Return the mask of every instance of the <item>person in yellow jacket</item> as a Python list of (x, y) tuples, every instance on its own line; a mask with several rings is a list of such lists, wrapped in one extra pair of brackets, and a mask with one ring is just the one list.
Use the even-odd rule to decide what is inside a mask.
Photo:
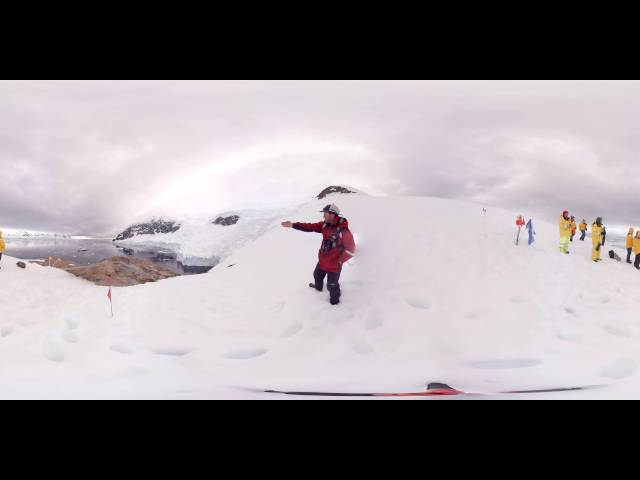
[(632, 263), (631, 259), (632, 251), (633, 253), (634, 239), (634, 228), (630, 227), (626, 239), (626, 246), (628, 254), (627, 255), (627, 263), (631, 264)]
[(634, 265), (636, 269), (640, 270), (640, 230), (638, 230), (635, 237), (633, 241), (633, 246), (634, 252), (636, 255), (635, 261)]
[(560, 244), (559, 249), (561, 253), (569, 254), (569, 243), (571, 235), (572, 227), (572, 223), (569, 217), (569, 212), (565, 210), (559, 220), (560, 240)]
[(603, 231), (602, 218), (598, 217), (592, 225), (592, 246), (593, 244), (592, 253), (592, 260), (595, 262), (601, 261), (601, 250), (603, 238)]
[(571, 216), (571, 234), (570, 241), (573, 242), (573, 237), (575, 236), (577, 229), (577, 225), (574, 216)]
[(2, 256), (5, 251), (6, 246), (3, 238), (2, 237), (3, 235), (1, 231), (0, 232), (0, 261), (2, 258)]
[(584, 241), (586, 235), (587, 229), (587, 223), (585, 219), (583, 219), (579, 226), (579, 230), (581, 231), (581, 236), (580, 240), (583, 241)]

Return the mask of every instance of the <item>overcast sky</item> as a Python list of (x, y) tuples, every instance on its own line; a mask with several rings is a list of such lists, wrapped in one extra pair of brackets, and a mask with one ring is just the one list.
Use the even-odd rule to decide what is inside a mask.
[(113, 234), (135, 221), (158, 215), (180, 216), (207, 213), (213, 215), (226, 210), (291, 205), (309, 200), (328, 184), (347, 184), (376, 195), (427, 195), (469, 200), (554, 219), (565, 209), (590, 221), (601, 215), (608, 224), (640, 224), (640, 82), (553, 81), (359, 82), (293, 81), (1, 81), (0, 86), (0, 226), (78, 233)]

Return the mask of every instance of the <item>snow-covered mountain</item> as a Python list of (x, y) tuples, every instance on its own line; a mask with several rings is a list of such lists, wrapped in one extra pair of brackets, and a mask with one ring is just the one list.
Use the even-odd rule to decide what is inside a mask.
[[(558, 226), (535, 220), (536, 243), (514, 245), (515, 216), (522, 213), (490, 208), (483, 214), (481, 205), (434, 198), (332, 194), (254, 224), (243, 211), (237, 223), (230, 226), (210, 225), (221, 236), (229, 235), (230, 254), (223, 263), (204, 275), (173, 278), (153, 284), (113, 289), (113, 319), (105, 290), (59, 270), (29, 265), (25, 271), (15, 266), (15, 260), (4, 256), (0, 265), (0, 398), (279, 398), (252, 389), (383, 391), (418, 391), (429, 381), (440, 381), (471, 391), (490, 392), (514, 389), (598, 385), (603, 387), (587, 391), (529, 395), (525, 398), (640, 398), (640, 323), (637, 316), (640, 273), (629, 265), (604, 258), (602, 263), (591, 262), (591, 243), (573, 241), (570, 256), (558, 253)], [(337, 203), (348, 218), (357, 244), (356, 257), (344, 267), (341, 280), (343, 295), (340, 306), (329, 305), (327, 295), (308, 288), (321, 236), (278, 227), (279, 220), (320, 221), (319, 208), (330, 202)], [(175, 234), (200, 243), (199, 229), (183, 225)], [(230, 234), (237, 227), (252, 235)]]
[(68, 239), (73, 237), (69, 234), (63, 233), (48, 232), (29, 230), (9, 228), (3, 228), (2, 230), (4, 238), (21, 238), (36, 239), (38, 238), (49, 239), (53, 238)]

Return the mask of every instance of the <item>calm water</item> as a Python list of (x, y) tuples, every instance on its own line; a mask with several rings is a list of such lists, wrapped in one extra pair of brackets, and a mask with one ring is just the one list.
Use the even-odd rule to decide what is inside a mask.
[(145, 247), (127, 248), (116, 247), (110, 239), (40, 239), (6, 238), (6, 255), (25, 260), (43, 260), (49, 257), (58, 258), (76, 265), (89, 265), (114, 256), (124, 256), (128, 255), (152, 261), (161, 265), (177, 273), (187, 274), (203, 273), (211, 268), (207, 267), (188, 267), (177, 261), (175, 252), (165, 249), (157, 249)]

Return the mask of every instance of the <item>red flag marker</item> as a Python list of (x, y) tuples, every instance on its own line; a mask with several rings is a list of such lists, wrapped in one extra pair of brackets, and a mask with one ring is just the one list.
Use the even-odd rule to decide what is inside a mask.
[(111, 287), (109, 287), (109, 290), (107, 296), (110, 302), (111, 308), (111, 314), (113, 318), (113, 311), (112, 296)]

